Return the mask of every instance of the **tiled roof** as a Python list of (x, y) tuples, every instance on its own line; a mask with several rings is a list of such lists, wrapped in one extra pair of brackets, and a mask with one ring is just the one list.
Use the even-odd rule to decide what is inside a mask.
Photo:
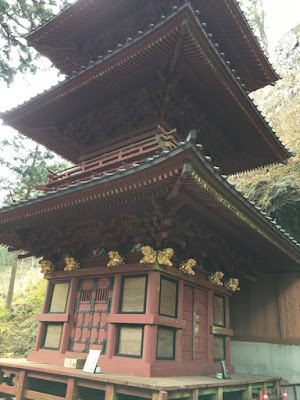
[[(191, 153), (195, 156), (197, 161), (187, 161), (182, 168), (185, 173), (193, 178), (194, 183), (189, 186), (189, 190), (197, 195), (202, 191), (207, 190), (214, 194), (217, 200), (218, 207), (224, 207), (229, 209), (242, 224), (245, 224), (257, 232), (257, 234), (278, 248), (289, 257), (300, 263), (300, 245), (296, 240), (265, 213), (260, 210), (253, 202), (249, 202), (245, 196), (227, 181), (227, 176), (221, 175), (218, 167), (212, 165), (210, 157), (203, 155), (202, 146), (196, 143), (196, 133), (192, 131), (185, 142), (181, 142), (177, 149), (169, 151), (163, 151), (161, 156), (156, 156), (148, 159), (144, 162), (139, 164), (132, 164), (129, 168), (120, 169), (114, 173), (108, 174), (98, 178), (94, 178), (61, 188), (56, 191), (49, 192), (34, 199), (19, 202), (12, 205), (3, 207), (0, 211), (0, 242), (7, 235), (5, 226), (11, 223), (27, 219), (36, 216), (40, 207), (47, 202), (45, 206), (45, 213), (49, 212), (50, 208), (49, 204), (54, 200), (64, 202), (65, 199), (76, 194), (83, 199), (86, 197), (90, 189), (98, 188), (98, 194), (103, 186), (108, 183), (115, 182), (119, 185), (127, 178), (133, 179), (137, 183), (135, 176), (139, 173), (164, 164), (167, 160), (176, 159), (177, 155)], [(108, 198), (116, 193), (114, 190), (103, 194)], [(127, 190), (134, 190), (134, 184), (127, 185)], [(197, 162), (201, 164), (201, 173), (198, 172)], [(209, 185), (204, 177), (209, 175)], [(84, 203), (84, 199), (80, 203)]]

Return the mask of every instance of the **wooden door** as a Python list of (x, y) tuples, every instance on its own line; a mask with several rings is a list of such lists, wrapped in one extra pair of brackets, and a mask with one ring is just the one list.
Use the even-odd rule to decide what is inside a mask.
[(207, 291), (189, 286), (185, 286), (184, 291), (184, 318), (186, 321), (186, 327), (183, 331), (183, 360), (192, 360), (205, 361), (208, 357), (207, 343), (208, 333), (208, 295)]
[(74, 310), (74, 321), (68, 348), (69, 351), (88, 353), (90, 349), (102, 349), (102, 354), (106, 354), (107, 332), (107, 327), (106, 320), (111, 308), (113, 284), (113, 278), (96, 278), (92, 279), (85, 279), (79, 280)]

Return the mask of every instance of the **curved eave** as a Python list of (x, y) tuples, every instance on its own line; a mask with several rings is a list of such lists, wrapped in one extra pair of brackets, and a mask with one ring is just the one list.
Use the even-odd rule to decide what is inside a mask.
[[(130, 6), (122, 0), (112, 2), (103, 0), (97, 2), (88, 0), (79, 0), (38, 28), (27, 36), (28, 43), (48, 58), (64, 73), (70, 74), (76, 65), (80, 66), (89, 62), (74, 46), (78, 38), (89, 34), (89, 26), (88, 21), (95, 25), (97, 19), (101, 19), (101, 26), (105, 26), (105, 21), (115, 16), (120, 19), (130, 13)], [(222, 51), (229, 52), (234, 66), (252, 91), (278, 80), (278, 76), (261, 48), (242, 12), (235, 0), (213, 0), (209, 2), (202, 0), (192, 0), (191, 3), (195, 8), (200, 10), (202, 22), (206, 22), (211, 32), (223, 46)], [(148, 15), (136, 21), (136, 32), (153, 21), (148, 20)], [(172, 12), (171, 5), (169, 7), (162, 1), (159, 7), (170, 8), (168, 12)], [(85, 18), (85, 23), (82, 23), (82, 18)], [(53, 51), (56, 47), (57, 51)]]
[[(182, 143), (178, 148), (169, 152), (165, 152), (160, 156), (152, 158), (141, 164), (134, 164), (126, 170), (120, 170), (115, 173), (67, 187), (55, 192), (50, 192), (43, 196), (0, 209), (0, 242), (5, 245), (14, 246), (20, 245), (18, 238), (14, 232), (18, 229), (31, 228), (35, 226), (42, 226), (44, 221), (50, 216), (60, 215), (64, 218), (69, 218), (72, 213), (66, 217), (69, 209), (76, 209), (96, 202), (103, 205), (104, 212), (109, 207), (122, 207), (122, 196), (127, 196), (133, 207), (137, 197), (144, 189), (147, 193), (165, 190), (166, 185), (172, 188), (179, 174), (184, 178), (181, 191), (193, 199), (196, 213), (198, 201), (199, 208), (204, 207), (215, 215), (214, 219), (220, 221), (221, 226), (228, 226), (232, 241), (238, 242), (242, 239), (247, 245), (250, 253), (258, 254), (262, 260), (268, 260), (269, 265), (276, 260), (278, 269), (278, 262), (283, 270), (300, 271), (300, 245), (270, 218), (262, 213), (228, 182), (202, 153), (202, 146), (198, 145), (189, 140)], [(273, 268), (273, 264), (268, 266), (269, 270)], [(61, 218), (56, 223), (62, 223)]]
[[(56, 135), (54, 123), (74, 118), (88, 109), (89, 104), (97, 98), (97, 102), (109, 95), (117, 96), (120, 91), (141, 85), (146, 81), (155, 78), (152, 64), (153, 54), (160, 54), (160, 68), (164, 69), (168, 64), (174, 48), (179, 29), (184, 18), (189, 20), (187, 41), (185, 45), (189, 47), (193, 46), (192, 52), (188, 49), (190, 66), (181, 61), (181, 74), (184, 78), (189, 76), (195, 79), (198, 72), (206, 68), (206, 73), (213, 77), (211, 80), (212, 92), (217, 99), (219, 108), (230, 108), (228, 115), (222, 112), (223, 116), (214, 115), (214, 118), (220, 118), (221, 125), (238, 117), (241, 122), (248, 121), (250, 130), (257, 132), (263, 139), (262, 146), (268, 145), (268, 157), (267, 162), (259, 162), (258, 157), (255, 165), (244, 164), (237, 170), (227, 172), (232, 173), (278, 162), (283, 162), (291, 155), (284, 147), (272, 131), (247, 94), (245, 86), (241, 80), (221, 53), (201, 23), (189, 4), (186, 4), (155, 26), (133, 39), (125, 45), (112, 51), (104, 57), (75, 74), (63, 82), (12, 110), (1, 114), (0, 116), (7, 125), (11, 125), (22, 133), (73, 162), (78, 162), (78, 155), (69, 143), (65, 143), (62, 138)], [(46, 130), (45, 137), (41, 141), (41, 128)], [(237, 140), (251, 140), (249, 133), (246, 139)], [(198, 92), (201, 93), (201, 87), (197, 87)], [(136, 70), (135, 75), (129, 72)], [(135, 68), (139, 63), (139, 71)]]

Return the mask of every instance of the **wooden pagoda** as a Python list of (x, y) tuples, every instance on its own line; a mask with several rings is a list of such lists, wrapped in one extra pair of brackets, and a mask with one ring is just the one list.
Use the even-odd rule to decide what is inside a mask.
[[(148, 1), (132, 0), (78, 0), (28, 36), (28, 43), (50, 59), (67, 76), (63, 82), (1, 116), (5, 123), (74, 163), (73, 167), (56, 174), (50, 174), (41, 196), (0, 209), (0, 242), (13, 250), (22, 250), (29, 256), (42, 257), (41, 265), (48, 283), (43, 311), (37, 317), (39, 324), (35, 348), (29, 355), (27, 364), (0, 363), (1, 370), (8, 376), (20, 375), (18, 389), (1, 384), (0, 391), (22, 398), (40, 398), (35, 390), (36, 381), (51, 380), (65, 386), (60, 397), (47, 388), (44, 392), (45, 399), (75, 398), (75, 387), (104, 391), (107, 399), (116, 398), (118, 394), (151, 398), (175, 398), (174, 383), (165, 388), (157, 383), (151, 390), (127, 378), (115, 390), (112, 378), (90, 377), (66, 371), (63, 366), (66, 358), (85, 358), (91, 349), (101, 350), (99, 364), (102, 372), (148, 377), (199, 376), (213, 375), (221, 371), (220, 360), (226, 360), (229, 370), (235, 372), (230, 360), (230, 340), (234, 333), (230, 326), (229, 299), (233, 292), (243, 290), (243, 282), (263, 274), (296, 271), (300, 262), (299, 244), (229, 184), (226, 175), (285, 161), (290, 156), (248, 96), (248, 92), (275, 81), (277, 77), (260, 48), (234, 0)], [(202, 395), (223, 399), (219, 383), (201, 385), (194, 382), (181, 397), (195, 399)], [(256, 388), (277, 383), (267, 378), (256, 381)], [(255, 382), (243, 380), (244, 390), (249, 394)], [(238, 391), (242, 381), (231, 381), (230, 388)]]

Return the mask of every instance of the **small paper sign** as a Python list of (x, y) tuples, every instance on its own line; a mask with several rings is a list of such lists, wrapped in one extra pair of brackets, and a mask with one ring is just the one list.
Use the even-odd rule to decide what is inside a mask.
[(100, 353), (101, 355), (101, 350), (90, 350), (84, 366), (83, 368), (83, 372), (85, 372), (94, 373), (96, 369), (97, 363), (99, 359)]

